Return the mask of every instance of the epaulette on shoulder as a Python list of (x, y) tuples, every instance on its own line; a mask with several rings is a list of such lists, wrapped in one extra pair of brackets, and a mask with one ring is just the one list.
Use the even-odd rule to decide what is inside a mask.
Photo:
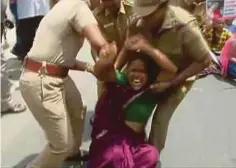
[(196, 21), (196, 18), (191, 14), (185, 10), (180, 7), (171, 6), (170, 8), (174, 14), (176, 18), (176, 21), (181, 23), (183, 24), (187, 24), (193, 21)]
[[(197, 23), (196, 18), (191, 14), (185, 10), (179, 7), (171, 6), (170, 9), (172, 10), (172, 14), (176, 15), (175, 16), (175, 23), (176, 21), (175, 25), (177, 26), (175, 26), (177, 31), (185, 31), (183, 30), (187, 29), (188, 25), (198, 24)], [(196, 26), (198, 25), (193, 25)]]

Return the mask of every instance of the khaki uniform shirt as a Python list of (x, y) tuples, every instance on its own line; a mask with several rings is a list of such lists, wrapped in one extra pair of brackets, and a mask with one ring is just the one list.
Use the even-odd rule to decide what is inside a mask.
[(117, 18), (114, 17), (109, 13), (110, 12), (102, 7), (98, 7), (94, 10), (94, 14), (99, 24), (101, 30), (103, 34), (107, 41), (114, 41), (117, 43), (118, 47), (118, 49), (121, 49), (124, 43), (128, 26), (129, 21), (128, 20), (129, 17), (132, 13), (132, 1), (127, 1), (121, 0), (120, 12), (119, 13)]
[(144, 31), (142, 32), (142, 28), (141, 19), (136, 18), (131, 18), (132, 22), (130, 32), (132, 34), (139, 33), (136, 31), (143, 33), (148, 39), (153, 46), (161, 51), (168, 56), (170, 60), (177, 66), (180, 71), (186, 68), (194, 61), (200, 61), (204, 59), (210, 51), (208, 46), (201, 33), (195, 18), (186, 11), (178, 7), (169, 6), (164, 21), (160, 30), (154, 34)]
[(34, 60), (41, 61), (45, 61), (49, 63), (57, 64), (65, 66), (74, 66), (76, 56), (78, 52), (83, 44), (84, 38), (81, 33), (81, 32), (85, 26), (98, 23), (92, 13), (84, 1), (78, 0), (60, 0), (52, 9), (43, 19), (40, 24), (35, 37), (33, 45), (29, 53), (28, 52), (28, 57)]

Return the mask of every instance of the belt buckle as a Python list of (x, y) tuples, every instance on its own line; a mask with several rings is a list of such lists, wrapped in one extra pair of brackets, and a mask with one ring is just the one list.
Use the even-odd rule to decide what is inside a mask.
[(47, 71), (47, 65), (46, 61), (42, 61), (42, 65), (38, 72), (40, 75), (44, 74), (45, 76), (48, 72)]

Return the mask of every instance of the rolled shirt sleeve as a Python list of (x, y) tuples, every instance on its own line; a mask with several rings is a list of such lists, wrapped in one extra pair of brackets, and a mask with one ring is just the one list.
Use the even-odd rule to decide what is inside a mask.
[(200, 30), (197, 23), (195, 21), (190, 23), (189, 24), (180, 30), (180, 37), (182, 38), (183, 46), (183, 51), (185, 55), (186, 56), (190, 57), (195, 61), (199, 61), (197, 62), (204, 60), (204, 59), (210, 52), (210, 51), (209, 47)]
[(70, 21), (71, 25), (75, 28), (76, 31), (81, 32), (85, 26), (93, 24), (98, 24), (92, 12), (89, 8), (87, 4), (83, 1), (79, 1), (79, 0), (78, 1), (74, 7), (72, 11), (72, 16), (71, 14)]

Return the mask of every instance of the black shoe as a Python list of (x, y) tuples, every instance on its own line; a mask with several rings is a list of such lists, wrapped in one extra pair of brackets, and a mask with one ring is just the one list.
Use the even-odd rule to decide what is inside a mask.
[(80, 162), (82, 159), (81, 153), (80, 153), (76, 154), (77, 155), (67, 157), (65, 161), (68, 162)]

